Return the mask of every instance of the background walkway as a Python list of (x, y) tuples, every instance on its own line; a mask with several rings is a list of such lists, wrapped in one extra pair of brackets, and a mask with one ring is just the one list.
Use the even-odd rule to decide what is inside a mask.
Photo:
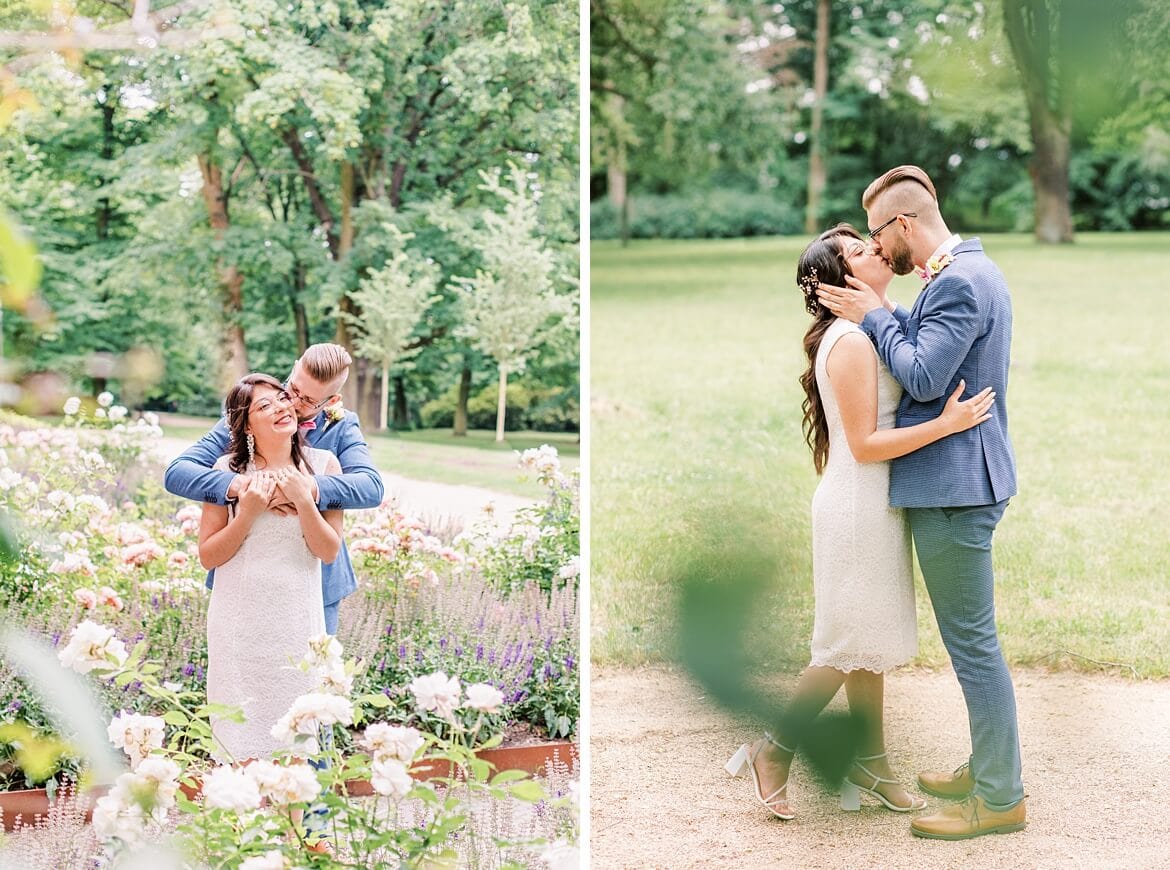
[[(1170, 837), (1163, 786), (1170, 757), (1170, 681), (1142, 681), (1069, 672), (1015, 671), (1029, 826), (1024, 832), (958, 842), (924, 841), (909, 834), (909, 818), (864, 801), (860, 814), (839, 811), (835, 796), (820, 791), (800, 762), (794, 767), (790, 796), (798, 818), (784, 823), (753, 802), (750, 782), (728, 777), (722, 767), (737, 747), (758, 737), (761, 727), (715, 709), (688, 677), (669, 667), (594, 670), (591, 686), (591, 863), (604, 868), (932, 868), (1114, 868), (1128, 870), (1170, 868)], [(904, 783), (911, 784), (917, 771), (953, 769), (969, 750), (966, 709), (952, 672), (901, 671), (886, 677), (887, 742), (893, 767)], [(928, 797), (930, 812), (946, 802)]]

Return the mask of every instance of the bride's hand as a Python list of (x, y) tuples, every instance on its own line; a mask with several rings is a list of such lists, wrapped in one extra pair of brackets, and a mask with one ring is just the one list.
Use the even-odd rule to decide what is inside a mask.
[(991, 411), (996, 395), (989, 386), (966, 401), (959, 400), (965, 387), (965, 381), (961, 380), (949, 398), (939, 419), (943, 422), (951, 434), (964, 431), (991, 419)]
[(303, 507), (309, 507), (314, 506), (313, 489), (314, 491), (313, 481), (310, 476), (296, 469), (288, 468), (283, 470), (283, 474), (278, 483), (279, 489), (294, 506)]
[(238, 513), (253, 519), (265, 510), (269, 500), (275, 489), (275, 481), (271, 475), (263, 472), (258, 472), (248, 478), (241, 489), (238, 498)]

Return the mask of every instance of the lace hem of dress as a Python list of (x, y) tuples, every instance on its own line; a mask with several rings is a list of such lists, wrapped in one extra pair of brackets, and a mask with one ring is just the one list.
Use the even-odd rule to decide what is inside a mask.
[(811, 657), (809, 667), (828, 667), (846, 673), (859, 670), (866, 670), (876, 674), (883, 674), (888, 673), (906, 664), (912, 659), (913, 655), (894, 661), (873, 657), (860, 656), (836, 657), (823, 655)]

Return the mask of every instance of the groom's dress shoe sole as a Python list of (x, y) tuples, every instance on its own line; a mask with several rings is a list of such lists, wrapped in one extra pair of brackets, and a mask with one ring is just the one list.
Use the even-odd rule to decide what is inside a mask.
[(935, 814), (918, 818), (912, 821), (911, 830), (914, 835), (923, 838), (955, 841), (991, 834), (1011, 833), (1023, 830), (1027, 827), (1024, 800), (1007, 810), (1000, 811), (988, 809), (982, 799), (974, 796), (960, 804), (946, 808)]

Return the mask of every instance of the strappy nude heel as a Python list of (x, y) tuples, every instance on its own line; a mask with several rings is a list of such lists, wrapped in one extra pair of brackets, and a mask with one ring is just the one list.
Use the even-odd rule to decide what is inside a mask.
[[(788, 779), (778, 788), (766, 797), (763, 795), (758, 775), (755, 766), (755, 760), (764, 748), (764, 744), (753, 751), (748, 744), (743, 744), (726, 764), (725, 769), (732, 777), (739, 777), (749, 773), (753, 783), (756, 799), (775, 816), (783, 820), (795, 819), (794, 813), (780, 811), (773, 805), (781, 802), (787, 803), (786, 791), (788, 783)], [(777, 741), (770, 733), (765, 732), (764, 737), (767, 742), (791, 754), (796, 752)]]
[(881, 783), (899, 784), (897, 780), (880, 777), (865, 766), (862, 762), (873, 761), (886, 757), (886, 752), (875, 756), (859, 757), (854, 761), (854, 767), (858, 768), (867, 776), (873, 779), (873, 783), (869, 788), (852, 781), (846, 776), (842, 784), (840, 795), (840, 806), (843, 811), (858, 811), (860, 807), (860, 793), (864, 792), (875, 798), (892, 811), (903, 813), (925, 809), (927, 801), (910, 794), (911, 801), (909, 806), (900, 806), (891, 802), (877, 789)]

